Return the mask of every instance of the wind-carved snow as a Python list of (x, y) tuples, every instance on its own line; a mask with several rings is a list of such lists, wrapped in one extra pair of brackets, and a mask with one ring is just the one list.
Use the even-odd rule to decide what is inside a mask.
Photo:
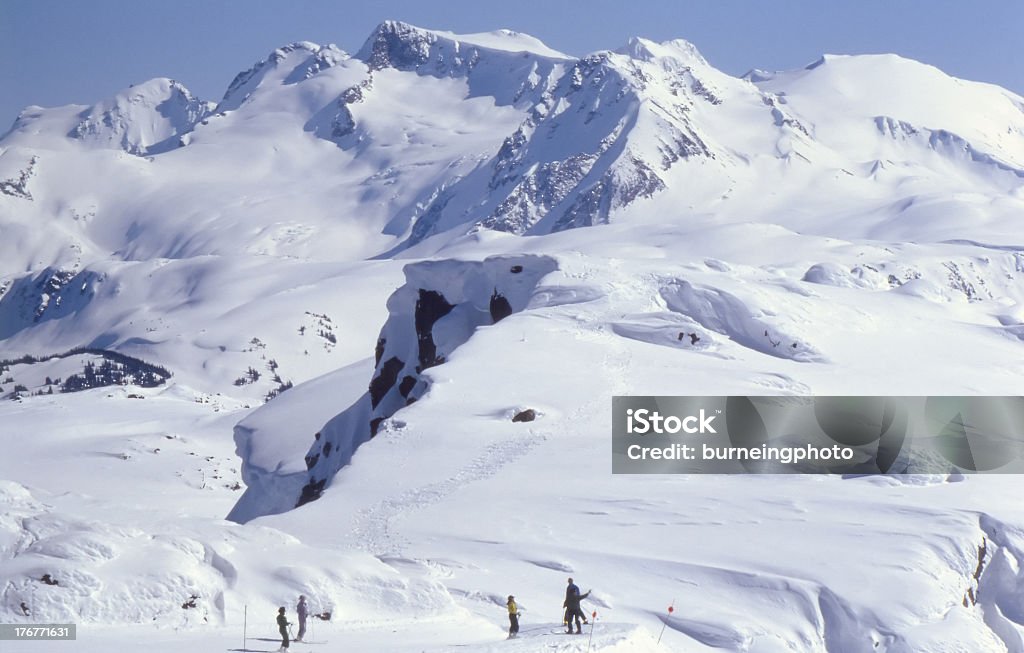
[(692, 319), (704, 327), (727, 337), (741, 345), (772, 356), (808, 362), (821, 362), (823, 358), (814, 345), (803, 335), (793, 334), (793, 327), (786, 324), (793, 318), (777, 314), (769, 308), (753, 306), (736, 296), (722, 290), (696, 286), (685, 280), (679, 280), (668, 285), (660, 292), (668, 308)]
[(647, 313), (625, 316), (623, 320), (612, 323), (612, 328), (617, 335), (652, 344), (676, 348), (686, 348), (696, 351), (711, 352), (716, 351), (715, 336), (698, 321), (678, 312), (663, 312), (659, 313)]
[(964, 603), (979, 606), (983, 611), (985, 622), (1002, 642), (1008, 651), (1024, 650), (1024, 616), (1016, 599), (1024, 586), (1024, 575), (1021, 565), (1024, 560), (1024, 550), (1020, 530), (988, 514), (981, 514), (979, 522), (985, 536), (977, 549), (977, 564), (972, 574), (974, 582), (964, 597)]

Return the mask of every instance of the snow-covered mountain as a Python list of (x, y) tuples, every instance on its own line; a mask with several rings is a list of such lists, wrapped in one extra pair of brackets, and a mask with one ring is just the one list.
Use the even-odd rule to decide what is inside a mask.
[[(225, 253), (266, 253), (349, 261), (397, 251), (437, 234), (458, 235), (477, 227), (530, 235), (629, 219), (633, 215), (664, 214), (671, 223), (706, 214), (804, 227), (808, 221), (777, 209), (799, 195), (802, 206), (840, 199), (848, 211), (879, 215), (878, 197), (898, 202), (935, 197), (944, 213), (972, 209), (976, 204), (952, 190), (1014, 201), (1024, 165), (1023, 100), (997, 87), (954, 79), (933, 68), (893, 56), (826, 57), (802, 71), (732, 78), (714, 69), (684, 40), (658, 44), (636, 38), (622, 48), (574, 60), (522, 35), (504, 32), (462, 37), (391, 22), (381, 25), (354, 57), (336, 48), (303, 42), (283, 47), (236, 77), (215, 109), (170, 80), (151, 80), (92, 107), (25, 110), (2, 141), (5, 214), (11, 229), (30, 221), (62, 217), (69, 231), (60, 245), (80, 244), (129, 260)], [(14, 270), (76, 260), (52, 250), (31, 259), (5, 256)], [(900, 218), (926, 237), (956, 236), (955, 230)], [(845, 231), (815, 215), (816, 232)]]
[(304, 592), (337, 617), (322, 627), (350, 650), (489, 650), (502, 631), (504, 595), (515, 593), (531, 625), (511, 650), (583, 650), (551, 636), (567, 573), (594, 587), (598, 651), (1024, 651), (1024, 621), (1019, 610), (1024, 523), (1013, 477), (796, 478), (611, 476), (608, 417), (613, 394), (1021, 394), (1024, 323), (1024, 99), (999, 87), (952, 78), (931, 66), (893, 56), (825, 56), (805, 69), (730, 77), (711, 66), (689, 42), (633, 39), (620, 48), (574, 58), (510, 30), (463, 36), (392, 21), (381, 24), (354, 53), (305, 41), (283, 46), (235, 77), (218, 103), (196, 99), (179, 81), (151, 79), (89, 107), (27, 108), (0, 141), (0, 435), (8, 455), (0, 463), (0, 608), (4, 621), (78, 621), (90, 637), (82, 651), (120, 645), (133, 623), (188, 628), (164, 646), (229, 638), (254, 609), (271, 635), (274, 609)]

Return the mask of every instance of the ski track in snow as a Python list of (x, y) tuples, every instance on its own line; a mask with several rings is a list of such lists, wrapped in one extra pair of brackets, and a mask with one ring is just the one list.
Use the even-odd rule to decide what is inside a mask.
[(356, 537), (355, 547), (380, 557), (401, 556), (408, 543), (393, 527), (394, 522), (411, 512), (440, 502), (448, 496), (472, 483), (492, 477), (507, 465), (521, 459), (548, 437), (531, 429), (529, 436), (495, 442), (487, 446), (483, 452), (449, 478), (405, 491), (396, 496), (387, 498), (373, 506), (362, 510), (357, 514), (352, 531)]
[[(618, 338), (602, 332), (601, 339), (606, 342), (604, 358), (602, 362), (602, 367), (610, 384), (611, 396), (630, 394), (629, 372), (632, 359), (632, 355), (626, 349)], [(586, 414), (594, 404), (600, 404), (605, 399), (597, 400), (574, 412), (574, 417)]]
[(764, 388), (766, 392), (773, 394), (812, 395), (811, 389), (807, 384), (797, 381), (788, 375), (780, 373), (764, 373), (753, 379), (753, 383)]

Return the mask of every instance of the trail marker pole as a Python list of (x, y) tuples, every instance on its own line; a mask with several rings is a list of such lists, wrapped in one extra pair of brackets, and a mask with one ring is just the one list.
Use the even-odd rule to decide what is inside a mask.
[[(667, 626), (667, 617), (663, 623), (663, 627), (659, 635), (657, 642), (659, 645), (662, 638), (664, 632)], [(668, 613), (668, 617), (670, 617), (674, 611), (674, 603), (675, 599), (673, 599), (672, 604), (671, 603), (667, 610)]]
[(588, 643), (588, 647), (587, 651), (589, 652), (591, 648), (594, 630), (598, 616), (596, 610), (592, 612), (592, 617), (590, 637)]

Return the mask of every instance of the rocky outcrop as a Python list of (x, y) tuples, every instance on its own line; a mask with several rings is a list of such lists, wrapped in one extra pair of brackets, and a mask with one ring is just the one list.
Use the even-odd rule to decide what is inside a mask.
[(476, 328), (493, 324), (526, 309), (535, 289), (542, 278), (557, 269), (557, 262), (550, 257), (525, 255), (512, 257), (494, 257), (481, 261), (430, 261), (406, 266), (406, 283), (388, 299), (389, 317), (381, 331), (375, 353), (376, 366), (366, 394), (322, 428), (306, 456), (308, 478), (296, 500), (297, 506), (317, 499), (337, 472), (350, 461), (355, 449), (376, 435), (387, 420), (404, 407), (424, 397), (429, 390), (431, 381), (426, 371), (445, 362), (451, 354), (471, 337)]
[(22, 330), (44, 321), (63, 318), (82, 309), (94, 298), (105, 278), (103, 274), (88, 270), (78, 271), (53, 268), (46, 268), (37, 274), (25, 276), (15, 280), (7, 291), (0, 296), (0, 339), (6, 338)]
[(38, 160), (38, 156), (32, 156), (26, 167), (19, 171), (16, 176), (8, 179), (0, 180), (0, 194), (31, 201), (34, 199), (28, 187), (29, 180), (34, 176), (35, 170)]

